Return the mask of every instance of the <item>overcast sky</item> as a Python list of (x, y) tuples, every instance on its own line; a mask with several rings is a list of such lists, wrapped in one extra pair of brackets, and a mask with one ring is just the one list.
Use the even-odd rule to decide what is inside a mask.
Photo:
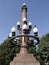
[[(39, 36), (41, 36), (49, 32), (49, 0), (0, 0), (0, 43), (2, 43), (8, 36), (12, 27), (17, 25), (16, 24), (19, 20), (21, 23), (22, 19), (22, 13), (21, 8), (24, 2), (25, 4), (26, 2), (27, 8), (28, 6), (27, 17), (28, 18), (27, 21), (30, 22), (31, 20), (32, 24), (32, 29), (31, 34), (33, 34), (33, 29), (34, 25), (38, 25), (37, 26), (39, 30)], [(16, 33), (18, 34), (18, 29)]]

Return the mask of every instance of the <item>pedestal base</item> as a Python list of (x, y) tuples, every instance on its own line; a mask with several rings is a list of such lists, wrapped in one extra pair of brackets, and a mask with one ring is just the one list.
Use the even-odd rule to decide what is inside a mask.
[[(19, 62), (21, 63), (15, 63), (15, 65), (41, 65), (38, 63), (28, 63), (30, 62), (26, 63), (22, 62), (23, 63)], [(14, 63), (11, 63), (11, 65), (14, 65)]]
[(10, 65), (40, 65), (40, 64), (33, 55), (34, 54), (24, 54), (26, 55), (22, 54), (17, 54), (16, 58), (15, 56), (12, 62), (11, 61)]

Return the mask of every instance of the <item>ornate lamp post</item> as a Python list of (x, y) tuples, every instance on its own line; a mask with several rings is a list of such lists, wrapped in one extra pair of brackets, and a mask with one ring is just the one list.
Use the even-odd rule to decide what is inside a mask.
[[(29, 37), (32, 42), (33, 40), (32, 46), (33, 44), (34, 46), (35, 41), (34, 43), (34, 40), (36, 40), (36, 47), (38, 47), (39, 39), (38, 34), (38, 30), (35, 24), (33, 31), (34, 32), (34, 36), (30, 35), (29, 35), (32, 27), (32, 23), (31, 22), (27, 23), (27, 7), (25, 3), (24, 3), (22, 7), (22, 26), (19, 21), (18, 23), (17, 21), (17, 29), (19, 30), (20, 34), (21, 35), (16, 35), (16, 28), (14, 26), (11, 30), (11, 33), (9, 35), (10, 42), (17, 45), (20, 45), (20, 53), (16, 55), (16, 56), (12, 62), (11, 61), (10, 65), (40, 65), (40, 64), (33, 55), (34, 54), (29, 54), (28, 51), (28, 45), (30, 45), (32, 44), (29, 44), (28, 39), (29, 41)], [(17, 44), (16, 40), (17, 42), (20, 37), (22, 42), (18, 44)]]

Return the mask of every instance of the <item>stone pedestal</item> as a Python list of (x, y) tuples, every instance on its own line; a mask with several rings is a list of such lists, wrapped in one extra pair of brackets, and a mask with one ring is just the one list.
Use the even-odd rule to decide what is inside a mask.
[(10, 65), (40, 65), (40, 64), (33, 55), (34, 54), (17, 54), (16, 57), (14, 57), (13, 61), (11, 61)]

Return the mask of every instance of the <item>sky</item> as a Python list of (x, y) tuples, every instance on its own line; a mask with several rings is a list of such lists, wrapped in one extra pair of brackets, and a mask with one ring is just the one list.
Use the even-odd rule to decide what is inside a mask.
[[(34, 25), (37, 25), (39, 32), (39, 36), (41, 36), (47, 33), (49, 33), (49, 0), (0, 0), (0, 44), (5, 40), (6, 40), (10, 32), (12, 27), (17, 25), (16, 24), (19, 20), (21, 23), (22, 19), (22, 11), (21, 11), (23, 3), (26, 3), (28, 9), (27, 12), (27, 22), (32, 22), (32, 29), (30, 34), (33, 34), (33, 29)], [(18, 31), (16, 27), (16, 34), (18, 34)]]

